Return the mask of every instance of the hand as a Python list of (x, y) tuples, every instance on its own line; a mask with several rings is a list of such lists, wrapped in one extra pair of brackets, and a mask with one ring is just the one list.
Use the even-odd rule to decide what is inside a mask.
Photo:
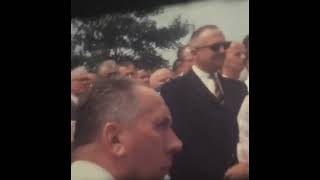
[(239, 163), (235, 165), (228, 169), (226, 173), (225, 174), (225, 180), (236, 180), (249, 179), (249, 165), (245, 163)]

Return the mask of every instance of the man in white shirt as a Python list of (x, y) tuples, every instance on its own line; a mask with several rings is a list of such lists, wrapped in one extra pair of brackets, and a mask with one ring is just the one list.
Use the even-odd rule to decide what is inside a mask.
[(245, 84), (237, 80), (229, 79), (222, 77), (218, 71), (221, 70), (225, 57), (225, 51), (230, 47), (230, 42), (226, 41), (224, 34), (216, 25), (205, 25), (194, 31), (191, 37), (189, 45), (193, 50), (194, 64), (189, 72), (163, 85), (160, 92), (169, 108), (173, 118), (173, 128), (184, 144), (184, 148), (176, 157), (174, 161), (172, 171), (169, 173), (173, 180), (199, 179), (204, 180), (208, 180), (223, 179), (225, 173), (227, 169), (237, 163), (236, 154), (236, 150), (238, 139), (237, 115), (244, 97), (247, 94)]
[(244, 70), (246, 66), (246, 58), (247, 60), (246, 54), (246, 50), (245, 46), (241, 43), (236, 42), (232, 42), (229, 49), (227, 49), (226, 54), (226, 56), (222, 70), (222, 75), (223, 77), (232, 79), (236, 80), (240, 80), (240, 77), (243, 81), (244, 76), (243, 78), (242, 72), (246, 72)]
[(99, 79), (93, 88), (91, 94), (84, 105), (79, 110), (79, 114), (74, 142), (75, 148), (72, 158), (71, 175), (72, 180), (158, 180), (162, 179), (168, 173), (172, 163), (173, 155), (181, 150), (182, 143), (171, 129), (172, 122), (170, 113), (162, 98), (153, 90), (135, 81), (128, 79)]
[[(241, 179), (249, 179), (249, 94), (245, 97), (245, 98), (243, 102), (238, 115), (239, 135), (239, 141), (237, 147), (237, 155), (239, 162), (239, 163), (228, 170), (226, 174), (226, 179), (232, 179), (236, 180)], [(243, 43), (245, 46), (247, 50), (246, 68), (249, 73), (249, 35), (247, 35), (244, 40)], [(249, 92), (249, 76), (248, 78), (245, 83), (246, 83), (248, 91)]]

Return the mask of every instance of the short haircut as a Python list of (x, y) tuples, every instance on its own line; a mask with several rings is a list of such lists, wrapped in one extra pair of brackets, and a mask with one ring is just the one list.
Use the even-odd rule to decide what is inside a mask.
[(121, 66), (127, 67), (131, 65), (135, 66), (134, 65), (133, 62), (132, 62), (128, 60), (121, 60), (123, 61), (119, 61), (118, 65)]
[(138, 111), (140, 107), (137, 95), (136, 95), (134, 90), (136, 86), (141, 85), (134, 81), (126, 78), (119, 78), (115, 79), (99, 79), (95, 84), (91, 92), (88, 97), (87, 101), (79, 108), (74, 140), (74, 144), (75, 148), (83, 145), (92, 143), (96, 140), (97, 136), (106, 123), (112, 121), (117, 121), (121, 123), (125, 121), (133, 120), (138, 115)]
[(181, 61), (178, 59), (176, 59), (173, 64), (172, 67), (172, 71), (175, 72), (176, 72), (180, 65), (181, 65)]
[(87, 71), (86, 67), (82, 66), (79, 66), (75, 68), (71, 71), (71, 81), (77, 77), (81, 75), (85, 75), (89, 74), (88, 69)]
[(192, 41), (198, 38), (205, 30), (210, 29), (219, 29), (218, 26), (214, 25), (205, 25), (201, 27), (194, 31), (191, 36), (190, 41)]
[(115, 61), (116, 60), (110, 59), (108, 60), (103, 61), (101, 64), (100, 64), (98, 69), (99, 69), (104, 66), (109, 66), (107, 67), (113, 68), (117, 65)]

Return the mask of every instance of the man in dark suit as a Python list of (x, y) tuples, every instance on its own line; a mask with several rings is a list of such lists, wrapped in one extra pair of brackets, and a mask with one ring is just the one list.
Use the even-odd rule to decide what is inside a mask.
[(223, 33), (217, 26), (212, 25), (208, 25), (200, 28), (193, 33), (189, 44), (193, 49), (195, 64), (187, 74), (164, 85), (161, 90), (161, 94), (165, 100), (172, 114), (174, 131), (184, 144), (183, 150), (175, 157), (172, 169), (170, 175), (172, 180), (184, 180), (188, 179), (211, 180), (222, 180), (227, 169), (237, 162), (236, 153), (236, 147), (238, 140), (238, 134), (237, 115), (242, 102), (247, 92), (245, 84), (239, 81), (224, 78), (217, 72), (221, 71), (225, 56), (225, 50), (229, 47), (230, 43), (226, 42)]

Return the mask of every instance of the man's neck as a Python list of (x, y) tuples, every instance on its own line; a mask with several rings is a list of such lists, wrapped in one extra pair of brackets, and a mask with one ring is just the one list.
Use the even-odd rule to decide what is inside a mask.
[(79, 160), (91, 162), (97, 165), (102, 168), (113, 176), (115, 180), (120, 180), (125, 179), (126, 175), (125, 176), (126, 169), (118, 164), (116, 162), (111, 156), (112, 155), (107, 155), (106, 153), (99, 150), (98, 150), (97, 146), (96, 146), (92, 144), (88, 145), (84, 145), (83, 147), (78, 147), (73, 153), (72, 158), (72, 162), (77, 161), (81, 161)]
[(239, 80), (240, 74), (240, 72), (233, 71), (231, 70), (223, 69), (222, 72), (222, 76), (226, 78), (237, 80)]
[(200, 66), (202, 65), (196, 64), (195, 65), (196, 67), (202, 71), (207, 73), (211, 75), (214, 75), (217, 71), (218, 73), (218, 69), (217, 68), (215, 69), (208, 69), (205, 67)]

